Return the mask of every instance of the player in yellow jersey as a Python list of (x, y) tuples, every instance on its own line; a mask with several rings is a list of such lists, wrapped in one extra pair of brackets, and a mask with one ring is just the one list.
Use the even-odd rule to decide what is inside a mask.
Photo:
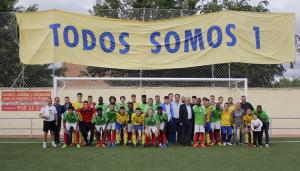
[(144, 120), (145, 116), (142, 112), (140, 108), (136, 108), (135, 114), (134, 112), (131, 117), (131, 121), (133, 125), (132, 139), (134, 147), (138, 146), (137, 145), (137, 140), (142, 141), (142, 145), (143, 147), (145, 143), (144, 126)]
[(247, 109), (246, 113), (243, 117), (244, 129), (246, 130), (244, 131), (245, 137), (245, 144), (246, 146), (250, 146), (252, 145), (252, 141), (253, 139), (251, 127), (252, 113), (251, 109)]
[(228, 99), (229, 110), (232, 112), (236, 109), (236, 105), (233, 103), (233, 99), (234, 98), (230, 97)]
[(119, 146), (121, 141), (121, 135), (123, 131), (123, 135), (124, 147), (127, 143), (128, 139), (127, 128), (126, 130), (129, 119), (129, 118), (128, 114), (125, 111), (125, 107), (121, 105), (120, 110), (116, 117), (116, 121), (115, 125), (116, 131), (116, 142)]
[(131, 101), (133, 104), (133, 108), (135, 112), (136, 108), (138, 108), (140, 104), (136, 101), (136, 96), (137, 95), (133, 94), (131, 96)]
[(213, 145), (214, 137), (211, 127), (211, 113), (214, 107), (212, 106), (214, 105), (210, 105), (210, 100), (207, 98), (203, 98), (203, 102), (206, 115), (205, 132), (205, 136), (206, 144), (209, 145)]
[(232, 113), (229, 109), (229, 107), (228, 103), (225, 103), (224, 105), (224, 109), (221, 114), (221, 126), (222, 138), (223, 146), (229, 145), (231, 146), (232, 128), (231, 126), (232, 122)]

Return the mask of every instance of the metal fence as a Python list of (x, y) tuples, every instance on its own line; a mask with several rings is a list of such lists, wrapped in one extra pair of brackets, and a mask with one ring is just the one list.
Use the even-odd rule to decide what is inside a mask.
[[(104, 68), (88, 66), (82, 66), (69, 64), (25, 65), (21, 64), (19, 59), (18, 32), (18, 27), (16, 21), (15, 13), (0, 13), (0, 73), (0, 87), (6, 87), (16, 88), (23, 87), (28, 88), (49, 87), (53, 87), (53, 76), (78, 77), (78, 76), (99, 77), (130, 77), (185, 78), (247, 78), (249, 87), (281, 88), (284, 87), (300, 87), (300, 82), (299, 78), (289, 79), (284, 76), (285, 72), (294, 64), (263, 65), (255, 64), (230, 63), (202, 66), (189, 68), (154, 70), (128, 70)], [(194, 15), (202, 15), (193, 10), (169, 9), (144, 9), (110, 10), (98, 10), (90, 13), (91, 15), (132, 20), (142, 20), (147, 21)], [(231, 83), (225, 82), (218, 86), (230, 87)], [(296, 36), (296, 44), (300, 49), (300, 38)], [(202, 84), (197, 86), (210, 86), (218, 84), (213, 82), (210, 84)], [(152, 86), (143, 82), (139, 82), (139, 86)], [(161, 83), (151, 82), (159, 86)], [(77, 84), (75, 82), (71, 84)], [(185, 85), (190, 86), (191, 84)]]

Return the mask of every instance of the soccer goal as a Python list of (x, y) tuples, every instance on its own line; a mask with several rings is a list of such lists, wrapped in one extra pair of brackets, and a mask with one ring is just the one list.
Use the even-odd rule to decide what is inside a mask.
[(162, 101), (164, 96), (170, 93), (176, 94), (177, 93), (186, 96), (208, 97), (213, 94), (217, 98), (222, 95), (224, 98), (231, 97), (239, 99), (241, 95), (247, 96), (248, 86), (248, 82), (247, 78), (157, 78), (149, 77), (151, 78), (143, 77), (54, 77), (53, 95), (60, 97), (70, 96), (70, 98), (75, 98), (77, 92), (81, 92), (86, 97), (91, 94), (95, 99), (101, 96), (106, 100), (110, 96), (116, 96), (118, 100), (119, 96), (125, 96), (129, 100), (131, 94), (136, 94), (138, 100), (142, 93), (154, 98), (155, 95), (160, 95)]

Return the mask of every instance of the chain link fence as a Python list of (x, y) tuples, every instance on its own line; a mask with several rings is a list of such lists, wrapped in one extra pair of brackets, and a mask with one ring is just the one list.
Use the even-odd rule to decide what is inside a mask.
[[(292, 78), (285, 76), (286, 71), (295, 65), (295, 63), (287, 64), (265, 65), (253, 64), (231, 63), (211, 65), (187, 68), (156, 70), (127, 70), (85, 66), (81, 66), (70, 64), (24, 65), (20, 63), (18, 52), (19, 48), (18, 43), (18, 28), (14, 13), (0, 13), (0, 73), (0, 87), (23, 88), (53, 87), (53, 76), (76, 77), (84, 76), (89, 77), (133, 77), (182, 78), (248, 78), (248, 87), (279, 88), (292, 87), (300, 87), (300, 76)], [(148, 21), (195, 15), (202, 15), (193, 10), (169, 9), (143, 9), (130, 9), (102, 10), (90, 11), (90, 14), (103, 17), (117, 18), (131, 20), (139, 20)], [(230, 82), (212, 82), (214, 81), (188, 83), (180, 82), (171, 82), (173, 83), (139, 81), (126, 83), (122, 82), (107, 81), (106, 83), (110, 86), (163, 86), (166, 84), (173, 86), (217, 86), (228, 87), (232, 86)], [(300, 37), (296, 37), (296, 45), (300, 50)], [(75, 84), (82, 85), (82, 82), (73, 82), (69, 84)]]

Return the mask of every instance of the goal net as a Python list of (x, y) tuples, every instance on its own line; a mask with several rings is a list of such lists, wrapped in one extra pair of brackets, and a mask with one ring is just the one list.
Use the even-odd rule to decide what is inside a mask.
[(224, 97), (225, 102), (229, 96), (239, 100), (241, 95), (247, 96), (248, 83), (246, 78), (157, 78), (135, 77), (54, 77), (53, 95), (63, 98), (63, 97), (68, 96), (75, 101), (77, 92), (81, 92), (83, 94), (83, 98), (86, 99), (88, 95), (92, 95), (95, 102), (101, 95), (107, 104), (109, 96), (115, 96), (119, 102), (119, 96), (125, 96), (126, 100), (130, 100), (130, 96), (134, 93), (139, 101), (142, 94), (146, 95), (153, 98), (157, 95), (160, 95), (162, 102), (164, 97), (170, 93), (176, 94), (177, 93), (186, 97), (191, 97), (193, 96), (210, 98), (210, 95), (214, 95), (216, 99), (220, 96)]

